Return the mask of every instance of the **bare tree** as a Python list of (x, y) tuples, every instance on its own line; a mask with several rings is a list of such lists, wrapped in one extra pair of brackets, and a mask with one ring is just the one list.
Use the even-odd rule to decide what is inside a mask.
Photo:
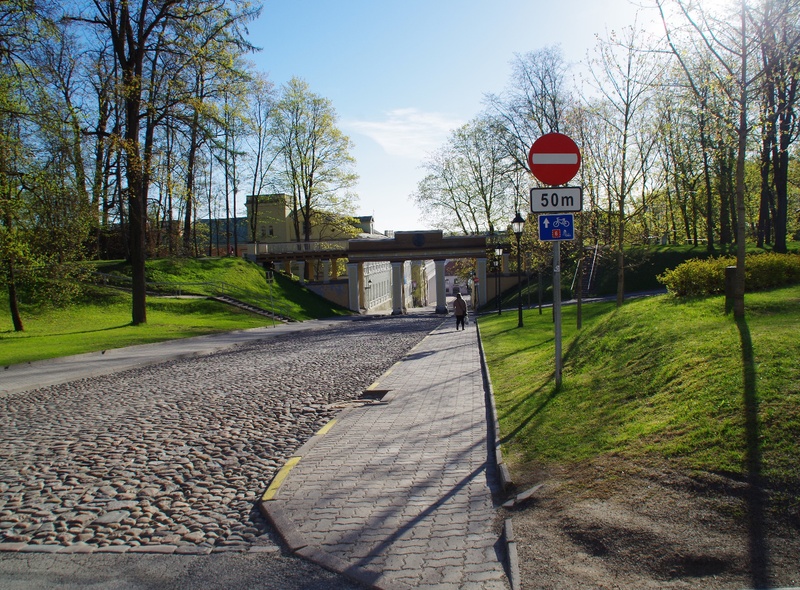
[(574, 101), (565, 84), (568, 70), (560, 46), (555, 45), (515, 56), (511, 63), (512, 71), (507, 90), (499, 95), (488, 95), (485, 99), (491, 114), (495, 116), (504, 129), (507, 154), (520, 170), (528, 170), (527, 155), (531, 145), (540, 136), (550, 132), (564, 132), (568, 112), (574, 105)]
[(495, 227), (504, 227), (513, 214), (516, 191), (513, 172), (516, 168), (513, 161), (507, 156), (504, 132), (495, 117), (481, 116), (453, 131), (443, 147), (424, 162), (423, 166), (428, 172), (425, 178), (420, 182), (413, 198), (430, 219), (435, 219), (440, 226), (451, 231), (467, 234), (483, 233)]
[(347, 191), (356, 184), (357, 176), (352, 170), (354, 159), (351, 154), (352, 144), (350, 138), (342, 133), (336, 125), (337, 115), (329, 100), (314, 94), (304, 80), (294, 78), (282, 87), (272, 120), (272, 130), (281, 153), (283, 168), (283, 182), (291, 195), (294, 226), (296, 241), (310, 241), (315, 215), (324, 211), (330, 211), (336, 204), (349, 206), (356, 198)]
[(273, 166), (280, 154), (275, 145), (275, 138), (270, 132), (270, 123), (276, 103), (273, 84), (264, 76), (257, 76), (251, 82), (249, 92), (248, 122), (250, 131), (246, 138), (251, 156), (249, 173), (251, 177), (251, 209), (249, 214), (251, 239), (254, 243), (258, 243), (257, 222), (259, 218), (259, 198), (268, 188), (273, 170)]
[[(748, 111), (751, 91), (754, 80), (760, 74), (750, 75), (751, 44), (748, 38), (748, 9), (746, 0), (741, 1), (738, 14), (727, 20), (722, 20), (702, 10), (698, 5), (682, 0), (657, 0), (668, 42), (684, 71), (687, 79), (697, 96), (701, 96), (702, 92), (687, 58), (687, 54), (700, 55), (708, 60), (706, 71), (711, 73), (727, 97), (736, 114), (734, 127), (736, 133), (735, 196), (737, 259), (733, 311), (737, 319), (744, 318), (746, 216), (745, 201), (745, 166), (749, 128)], [(666, 16), (668, 7), (674, 7), (676, 15), (688, 25), (690, 33), (686, 46), (681, 46), (675, 38), (676, 32), (668, 23), (674, 21)]]
[(598, 42), (598, 59), (593, 63), (592, 74), (601, 98), (592, 108), (592, 113), (606, 124), (607, 130), (611, 135), (601, 148), (605, 154), (595, 153), (595, 163), (604, 162), (602, 173), (605, 178), (604, 186), (615, 210), (616, 222), (615, 226), (617, 259), (617, 306), (624, 303), (625, 232), (635, 188), (642, 183), (643, 170), (641, 162), (647, 159), (652, 149), (653, 137), (639, 132), (646, 120), (648, 102), (663, 70), (663, 64), (656, 60), (656, 55), (645, 49), (650, 46), (635, 25), (624, 29), (620, 37), (612, 33), (609, 39)]

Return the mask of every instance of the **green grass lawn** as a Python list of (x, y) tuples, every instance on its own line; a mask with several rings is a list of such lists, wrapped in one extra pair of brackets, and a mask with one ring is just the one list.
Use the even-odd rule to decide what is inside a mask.
[[(274, 320), (201, 297), (223, 292), (240, 300), (298, 321), (351, 313), (301, 287), (295, 279), (275, 272), (273, 283), (266, 283), (264, 269), (239, 258), (156, 259), (147, 262), (147, 279), (149, 284), (156, 283), (161, 292), (199, 295), (197, 299), (181, 299), (149, 296), (147, 300), (147, 322), (139, 326), (131, 326), (131, 298), (129, 293), (106, 287), (87, 286), (83, 297), (67, 307), (58, 308), (20, 304), (25, 331), (14, 332), (7, 301), (0, 305), (0, 366), (146, 343), (272, 325)], [(130, 275), (130, 266), (121, 262), (100, 262), (95, 265), (100, 272), (125, 277)]]
[(800, 390), (800, 286), (746, 296), (747, 320), (738, 324), (724, 313), (723, 297), (683, 301), (664, 296), (632, 301), (617, 309), (613, 304), (597, 303), (583, 306), (583, 330), (576, 331), (576, 307), (563, 307), (563, 386), (557, 391), (554, 379), (554, 332), (551, 313), (532, 310), (524, 313), (524, 328), (517, 328), (517, 314), (483, 316), (479, 322), (495, 394), (504, 450), (512, 466), (569, 464), (607, 455), (636, 459), (652, 457), (675, 462), (684, 468), (743, 475), (749, 471), (748, 457), (760, 460), (759, 470), (775, 484), (796, 486), (800, 472)]
[(129, 294), (111, 289), (93, 289), (88, 302), (66, 308), (23, 312), (24, 332), (14, 332), (7, 309), (0, 317), (0, 365), (7, 365), (81, 353), (221, 332), (272, 325), (270, 319), (240, 311), (236, 308), (206, 299), (148, 298), (147, 324), (131, 326), (131, 302)]

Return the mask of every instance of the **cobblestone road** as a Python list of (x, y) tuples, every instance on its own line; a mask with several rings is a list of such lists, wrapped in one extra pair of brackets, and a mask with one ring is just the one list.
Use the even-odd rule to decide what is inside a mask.
[(209, 356), (163, 364), (8, 396), (0, 401), (0, 543), (94, 551), (137, 551), (191, 553), (248, 549), (273, 543), (255, 503), (285, 459), (341, 409), (341, 403), (354, 398), (441, 322), (441, 318), (424, 316), (340, 322), (330, 327), (261, 341)]

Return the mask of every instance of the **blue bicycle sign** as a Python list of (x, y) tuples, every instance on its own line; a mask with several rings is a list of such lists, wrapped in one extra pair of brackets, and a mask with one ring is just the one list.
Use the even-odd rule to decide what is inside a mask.
[(541, 241), (554, 241), (573, 240), (575, 236), (574, 227), (574, 214), (559, 214), (557, 215), (539, 215), (539, 237)]
[(572, 226), (572, 221), (567, 218), (562, 216), (558, 216), (552, 224), (552, 227), (557, 228), (561, 227), (562, 228), (568, 228)]

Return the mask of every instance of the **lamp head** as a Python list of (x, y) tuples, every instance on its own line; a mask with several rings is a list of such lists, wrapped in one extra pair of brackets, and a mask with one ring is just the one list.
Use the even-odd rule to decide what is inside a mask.
[(520, 214), (519, 210), (515, 217), (511, 222), (512, 230), (518, 239), (521, 235), (524, 227), (525, 221)]

